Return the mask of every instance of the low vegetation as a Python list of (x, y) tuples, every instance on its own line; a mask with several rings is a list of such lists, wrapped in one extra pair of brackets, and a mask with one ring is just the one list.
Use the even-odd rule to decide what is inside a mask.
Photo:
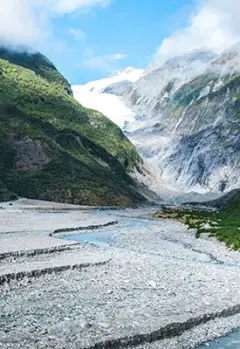
[(0, 181), (0, 202), (10, 201), (15, 200), (18, 198), (16, 194), (12, 192), (9, 191), (4, 184)]
[(17, 52), (11, 52), (0, 48), (0, 180), (9, 191), (25, 197), (70, 203), (94, 205), (131, 205), (144, 199), (135, 191), (135, 183), (127, 173), (140, 166), (141, 160), (135, 148), (116, 125), (100, 113), (83, 107), (72, 97), (71, 88), (67, 81), (45, 57), (38, 53), (32, 54)]
[(234, 194), (229, 196), (229, 200), (227, 202), (222, 198), (213, 202), (213, 205), (219, 209), (215, 211), (211, 211), (206, 209), (199, 210), (193, 207), (165, 207), (160, 211), (152, 215), (156, 218), (173, 219), (181, 222), (187, 225), (189, 229), (192, 228), (196, 229), (196, 237), (198, 238), (202, 234), (207, 233), (211, 236), (215, 237), (220, 241), (226, 243), (226, 245), (235, 250), (240, 250), (240, 190), (236, 190)]

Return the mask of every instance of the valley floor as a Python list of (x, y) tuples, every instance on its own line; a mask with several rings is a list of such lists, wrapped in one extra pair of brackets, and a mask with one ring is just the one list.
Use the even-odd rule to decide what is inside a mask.
[[(11, 205), (7, 203), (0, 205), (0, 257), (0, 345), (1, 349), (79, 348), (118, 348), (139, 345), (139, 348), (180, 349), (193, 348), (203, 342), (224, 335), (232, 330), (240, 327), (240, 253), (228, 250), (224, 244), (204, 236), (196, 240), (194, 231), (189, 230), (181, 223), (168, 220), (152, 219), (148, 214), (152, 209), (124, 210), (104, 210), (21, 200)], [(62, 231), (68, 228), (78, 231)]]

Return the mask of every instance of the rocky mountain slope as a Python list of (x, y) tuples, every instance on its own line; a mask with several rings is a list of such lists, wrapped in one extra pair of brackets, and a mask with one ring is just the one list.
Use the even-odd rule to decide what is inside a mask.
[(130, 172), (138, 173), (141, 169), (142, 161), (136, 150), (119, 128), (99, 112), (87, 109), (80, 105), (72, 96), (72, 90), (66, 79), (62, 76), (48, 59), (39, 53), (14, 52), (1, 47), (0, 52), (0, 179), (2, 196), (12, 192), (24, 197), (80, 204), (101, 205), (127, 205), (142, 201), (144, 197), (136, 191), (138, 183), (129, 176)]
[(229, 192), (217, 199), (206, 202), (205, 204), (211, 207), (216, 207), (214, 208), (222, 210), (224, 209), (228, 206), (231, 207), (232, 214), (233, 213), (239, 217), (239, 221), (240, 219), (240, 189), (235, 189)]
[(216, 54), (210, 51), (192, 51), (194, 52), (181, 56), (173, 57), (165, 62), (159, 61), (153, 62), (144, 72), (141, 78), (128, 90), (124, 96), (124, 100), (134, 111), (138, 117), (145, 117), (149, 118), (155, 115), (160, 105), (163, 108), (166, 102), (167, 97), (169, 97), (180, 87), (204, 72), (210, 61), (215, 58)]
[(239, 128), (239, 97), (240, 45), (239, 43), (218, 55), (211, 51), (201, 50), (194, 51), (179, 57), (173, 57), (165, 62), (157, 61), (150, 65), (145, 71), (135, 75), (131, 82), (126, 76), (134, 70), (120, 72), (108, 78), (80, 86), (73, 86), (75, 98), (85, 105), (105, 112), (108, 117), (122, 127), (124, 132), (131, 140), (159, 177), (157, 181), (163, 181), (179, 191), (204, 193), (211, 192), (218, 193), (230, 190), (240, 185), (239, 153), (240, 149)]
[(143, 155), (151, 160), (152, 164), (158, 172), (166, 181), (183, 190), (212, 191), (223, 191), (232, 189), (240, 186), (240, 76), (239, 72), (240, 62), (240, 43), (217, 56), (211, 52), (199, 51), (182, 56), (173, 58), (157, 67), (153, 64), (142, 76), (123, 96), (127, 105), (135, 114), (135, 121), (129, 123), (123, 130), (138, 147)]

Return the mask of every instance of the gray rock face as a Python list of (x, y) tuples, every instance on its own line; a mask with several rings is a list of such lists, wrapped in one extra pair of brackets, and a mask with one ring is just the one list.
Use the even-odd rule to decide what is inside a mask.
[(138, 117), (143, 117), (144, 115), (153, 116), (165, 107), (168, 100), (173, 94), (176, 91), (182, 86), (195, 78), (204, 72), (211, 61), (216, 56), (213, 52), (205, 51), (201, 52), (195, 51), (192, 53), (177, 57), (174, 57), (163, 63), (159, 63), (157, 62), (146, 69), (145, 73), (126, 93), (124, 97), (127, 104), (134, 109)]
[(20, 141), (15, 142), (15, 147), (17, 152), (16, 165), (17, 170), (22, 171), (32, 172), (36, 172), (41, 171), (44, 167), (46, 165), (52, 160), (48, 157), (40, 140), (35, 141), (29, 138), (25, 139)]
[(102, 92), (105, 93), (111, 94), (119, 96), (122, 96), (132, 85), (134, 83), (128, 80), (124, 80), (124, 81), (117, 82), (110, 85), (105, 88)]
[(135, 122), (126, 125), (125, 132), (138, 146), (141, 152), (145, 157), (150, 158), (152, 164), (165, 180), (181, 189), (223, 191), (232, 189), (240, 186), (240, 67), (240, 44), (238, 44), (216, 57), (211, 52), (197, 52), (170, 60), (160, 67), (145, 74), (124, 96), (126, 102), (134, 111), (136, 115)]

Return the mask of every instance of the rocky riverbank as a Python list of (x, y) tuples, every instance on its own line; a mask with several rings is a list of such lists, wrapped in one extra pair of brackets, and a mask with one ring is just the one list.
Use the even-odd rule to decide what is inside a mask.
[[(0, 286), (0, 345), (2, 349), (55, 348), (113, 348), (128, 347), (139, 344), (139, 348), (180, 349), (192, 348), (196, 345), (210, 339), (223, 335), (240, 325), (240, 275), (239, 271), (240, 259), (239, 253), (227, 249), (224, 244), (212, 239), (202, 238), (196, 239), (194, 231), (189, 230), (181, 223), (165, 220), (155, 220), (146, 215), (146, 210), (93, 211), (85, 210), (47, 211), (21, 209), (12, 205), (4, 208), (1, 212), (1, 230), (0, 239), (1, 253), (9, 253), (0, 260), (0, 273), (2, 282)], [(115, 245), (100, 245), (93, 243), (76, 245), (76, 241), (62, 240), (48, 235), (55, 230), (81, 227), (79, 234), (89, 233), (88, 226), (105, 225), (118, 220), (118, 224), (106, 226), (93, 231), (99, 234), (108, 232), (114, 237)]]

